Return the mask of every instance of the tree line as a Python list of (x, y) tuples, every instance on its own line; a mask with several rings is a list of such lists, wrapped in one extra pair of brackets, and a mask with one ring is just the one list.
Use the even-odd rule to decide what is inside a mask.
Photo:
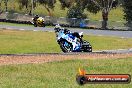
[[(125, 18), (127, 22), (128, 20), (128, 26), (131, 26), (132, 20), (132, 0), (59, 0), (59, 1), (61, 4), (61, 9), (63, 9), (68, 8), (67, 17), (70, 18), (84, 19), (87, 18), (86, 14), (84, 14), (84, 10), (86, 10), (90, 12), (95, 14), (99, 12), (100, 10), (102, 13), (102, 29), (107, 29), (107, 26), (108, 16), (111, 10), (111, 9), (115, 8), (119, 5), (121, 4), (124, 9), (123, 8), (124, 14), (124, 20)], [(35, 9), (37, 5), (38, 4), (39, 4), (43, 5), (46, 9), (48, 12), (50, 16), (51, 14), (51, 10), (53, 10), (57, 1), (58, 0), (16, 0), (19, 4), (19, 8), (21, 9), (25, 8), (30, 12), (28, 13), (33, 14), (33, 9)], [(7, 6), (8, 0), (1, 0), (0, 0), (0, 8), (1, 6), (1, 2), (3, 1)]]

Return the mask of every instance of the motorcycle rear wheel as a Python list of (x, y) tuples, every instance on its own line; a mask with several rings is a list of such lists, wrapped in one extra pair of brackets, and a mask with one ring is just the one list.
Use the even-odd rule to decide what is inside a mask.
[(45, 27), (45, 23), (43, 23), (43, 27)]

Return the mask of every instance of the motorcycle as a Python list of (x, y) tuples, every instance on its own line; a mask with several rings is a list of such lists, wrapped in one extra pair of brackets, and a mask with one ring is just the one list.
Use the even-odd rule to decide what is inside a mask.
[(88, 41), (87, 43), (87, 41), (82, 39), (83, 37), (83, 32), (79, 33), (75, 32), (73, 33), (69, 32), (71, 31), (63, 28), (59, 28), (61, 27), (58, 25), (56, 25), (54, 29), (56, 34), (57, 41), (60, 46), (61, 50), (64, 52), (92, 52), (92, 47)]
[(32, 18), (32, 23), (34, 26), (35, 27), (39, 26), (40, 27), (45, 27), (45, 23), (44, 18), (40, 17), (36, 18), (38, 19)]

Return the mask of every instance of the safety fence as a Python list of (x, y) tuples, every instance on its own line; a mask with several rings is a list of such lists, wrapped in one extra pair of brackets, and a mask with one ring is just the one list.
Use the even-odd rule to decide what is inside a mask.
[[(101, 28), (102, 22), (102, 20), (95, 20), (95, 21), (88, 19), (82, 19), (72, 18), (70, 19), (65, 17), (61, 17), (57, 18), (59, 17), (42, 16), (45, 20), (46, 25), (53, 25), (60, 24), (61, 26), (68, 27), (79, 27), (84, 28), (97, 29)], [(18, 23), (31, 24), (31, 23), (33, 16), (27, 15), (29, 14), (23, 14), (15, 13), (3, 12), (5, 13), (1, 13), (0, 16), (0, 20), (1, 22), (5, 22)], [(111, 29), (116, 29), (125, 30), (129, 30), (130, 28), (125, 25), (125, 22), (121, 21), (108, 21), (108, 28)]]

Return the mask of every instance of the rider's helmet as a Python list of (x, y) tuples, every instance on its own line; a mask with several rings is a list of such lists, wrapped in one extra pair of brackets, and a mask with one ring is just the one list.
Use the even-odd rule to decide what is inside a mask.
[(39, 17), (38, 13), (37, 15), (34, 16), (34, 19), (38, 19)]
[(70, 33), (70, 30), (66, 29), (64, 29), (64, 32), (65, 34)]
[(57, 32), (61, 29), (61, 26), (58, 24), (57, 24), (54, 29), (56, 33)]
[(39, 15), (35, 15), (33, 19), (35, 22), (39, 17)]
[(38, 13), (36, 16), (35, 14), (35, 17), (39, 17)]

